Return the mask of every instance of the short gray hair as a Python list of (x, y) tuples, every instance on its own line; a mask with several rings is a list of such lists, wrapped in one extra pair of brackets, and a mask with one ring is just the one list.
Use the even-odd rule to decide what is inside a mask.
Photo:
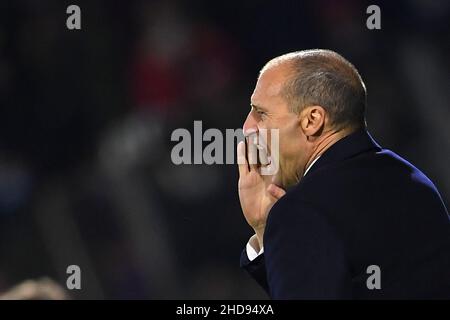
[(329, 115), (333, 126), (340, 128), (349, 126), (356, 127), (365, 127), (365, 112), (367, 101), (367, 94), (365, 85), (356, 68), (343, 57), (334, 51), (321, 49), (313, 49), (290, 53), (274, 58), (263, 67), (261, 73), (268, 69), (287, 62), (289, 66), (289, 75), (283, 88), (282, 93), (287, 100), (291, 111), (300, 113), (304, 107), (316, 105), (322, 106)]

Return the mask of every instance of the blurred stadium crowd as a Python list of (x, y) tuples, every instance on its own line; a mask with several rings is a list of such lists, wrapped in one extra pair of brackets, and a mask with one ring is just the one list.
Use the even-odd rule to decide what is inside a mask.
[[(329, 48), (342, 54), (356, 65), (367, 85), (369, 97), (368, 127), (380, 144), (397, 152), (418, 166), (437, 184), (447, 205), (450, 193), (449, 65), (449, 33), (450, 1), (379, 1), (383, 29), (371, 31), (366, 28), (366, 2), (353, 0), (209, 2), (205, 1), (45, 1), (22, 0), (0, 2), (0, 293), (22, 281), (46, 276), (65, 286), (67, 265), (76, 264), (82, 269), (82, 290), (69, 292), (72, 298), (147, 299), (229, 299), (266, 298), (265, 294), (239, 267), (239, 255), (252, 232), (241, 214), (237, 193), (237, 169), (230, 165), (172, 165), (170, 133), (177, 128), (193, 129), (193, 120), (203, 120), (203, 128), (240, 128), (249, 109), (249, 100), (259, 68), (269, 59), (286, 52), (310, 48)], [(66, 27), (66, 7), (73, 2), (81, 7), (83, 30), (69, 31)]]

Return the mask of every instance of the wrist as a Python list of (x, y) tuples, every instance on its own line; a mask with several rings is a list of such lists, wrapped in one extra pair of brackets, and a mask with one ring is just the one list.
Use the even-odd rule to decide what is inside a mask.
[(264, 234), (265, 226), (261, 226), (263, 227), (255, 228), (254, 229), (254, 230), (257, 242), (259, 247), (258, 250), (259, 252), (263, 246), (263, 238)]

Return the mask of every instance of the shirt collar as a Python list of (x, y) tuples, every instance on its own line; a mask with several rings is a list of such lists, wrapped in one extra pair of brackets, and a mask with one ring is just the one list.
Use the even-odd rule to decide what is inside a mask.
[(305, 176), (310, 169), (320, 157), (320, 155), (316, 158), (315, 158), (307, 168), (305, 171), (303, 176)]

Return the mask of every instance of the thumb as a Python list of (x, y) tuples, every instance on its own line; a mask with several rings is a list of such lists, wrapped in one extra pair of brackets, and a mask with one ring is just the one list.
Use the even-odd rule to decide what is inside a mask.
[(285, 195), (287, 193), (283, 189), (274, 184), (270, 184), (267, 188), (267, 192), (272, 196), (278, 200), (279, 199)]

